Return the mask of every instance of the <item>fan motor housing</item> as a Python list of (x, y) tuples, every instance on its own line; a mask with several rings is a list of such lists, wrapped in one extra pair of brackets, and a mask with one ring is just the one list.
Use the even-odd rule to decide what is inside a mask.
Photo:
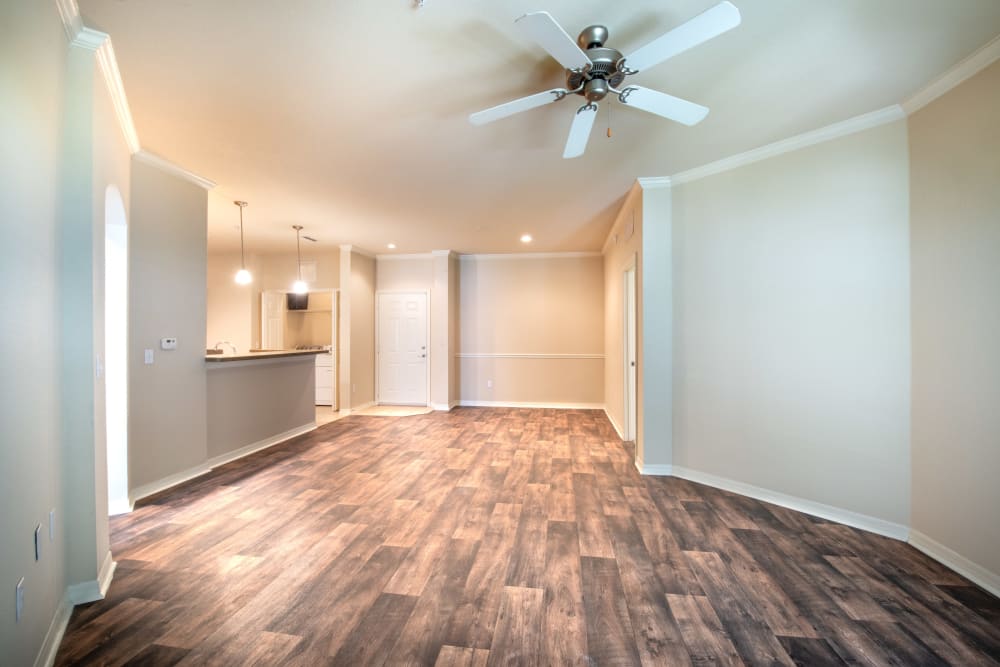
[(602, 100), (612, 88), (617, 88), (624, 80), (625, 74), (619, 71), (617, 65), (623, 57), (619, 51), (603, 46), (608, 37), (608, 29), (600, 25), (592, 25), (584, 29), (580, 34), (577, 41), (593, 64), (589, 71), (581, 72), (567, 70), (567, 89), (574, 90), (583, 85), (583, 90), (577, 93), (591, 101)]

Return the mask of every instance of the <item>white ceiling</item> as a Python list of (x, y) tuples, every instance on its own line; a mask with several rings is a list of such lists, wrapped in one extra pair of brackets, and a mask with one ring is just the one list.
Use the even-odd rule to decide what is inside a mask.
[[(598, 250), (625, 193), (636, 177), (668, 175), (902, 101), (1000, 32), (1000, 0), (733, 0), (743, 14), (742, 26), (629, 80), (711, 107), (709, 117), (693, 129), (605, 100), (585, 156), (563, 161), (562, 151), (577, 97), (480, 127), (467, 123), (468, 113), (564, 84), (562, 68), (518, 31), (512, 21), (529, 10), (548, 9), (572, 36), (591, 23), (604, 23), (610, 30), (609, 46), (631, 51), (713, 5), (717, 0), (603, 2), (595, 0), (428, 0), (421, 10), (410, 0), (371, 2), (348, 0), (79, 0), (85, 24), (111, 34), (142, 147), (219, 184), (209, 197), (209, 245), (212, 250), (239, 248), (238, 213), (232, 199), (249, 200), (245, 215), (249, 251), (294, 249), (294, 223), (325, 245), (350, 244), (382, 254), (391, 240), (401, 254), (448, 248), (461, 252)], [(536, 241), (527, 248), (517, 239), (530, 232)], [(610, 106), (613, 137), (606, 136)]]

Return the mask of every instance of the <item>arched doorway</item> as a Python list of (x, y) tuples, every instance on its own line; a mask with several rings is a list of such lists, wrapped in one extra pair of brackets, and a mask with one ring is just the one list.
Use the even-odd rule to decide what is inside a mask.
[(128, 230), (125, 208), (120, 192), (113, 184), (106, 188), (105, 207), (105, 361), (108, 485), (108, 511), (110, 515), (126, 513), (131, 509), (128, 494), (128, 324)]

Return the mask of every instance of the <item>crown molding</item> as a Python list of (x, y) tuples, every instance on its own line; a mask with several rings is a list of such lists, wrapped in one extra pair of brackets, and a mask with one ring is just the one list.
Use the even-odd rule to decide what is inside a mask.
[(581, 252), (563, 252), (541, 253), (502, 253), (480, 254), (459, 254), (458, 258), (463, 261), (520, 260), (557, 259), (567, 259), (600, 257), (602, 254), (596, 251), (585, 251)]
[(893, 105), (888, 107), (852, 118), (751, 150), (673, 175), (669, 180), (675, 185), (695, 181), (783, 154), (849, 135), (885, 124), (904, 119), (905, 114), (901, 105)]
[(141, 147), (130, 109), (111, 40), (107, 38), (97, 51), (97, 61), (113, 104), (117, 118), (129, 150), (131, 154), (137, 154), (141, 151)]
[(135, 153), (133, 157), (141, 162), (165, 172), (181, 178), (207, 190), (214, 188), (216, 184), (212, 181), (191, 172), (159, 156), (144, 150), (140, 150)]
[(75, 0), (56, 0), (57, 8), (67, 36), (67, 40), (72, 43), (83, 28), (82, 20), (78, 6)]
[(1000, 59), (1000, 34), (941, 75), (926, 85), (904, 101), (902, 107), (907, 116), (912, 114), (946, 93)]
[(671, 186), (671, 177), (664, 176), (662, 177), (641, 177), (637, 178), (637, 181), (644, 190), (664, 188), (667, 188)]
[(76, 0), (56, 0), (57, 8), (70, 46), (97, 52), (96, 59), (108, 91), (126, 143), (130, 153), (137, 154), (141, 148), (128, 103), (110, 36), (105, 33), (84, 26)]
[(375, 256), (378, 261), (404, 261), (431, 260), (433, 257), (432, 253), (403, 253), (399, 254), (379, 254)]

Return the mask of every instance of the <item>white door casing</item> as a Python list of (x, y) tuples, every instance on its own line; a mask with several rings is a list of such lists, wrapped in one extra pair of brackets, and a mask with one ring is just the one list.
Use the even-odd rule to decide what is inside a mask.
[(377, 402), (381, 404), (408, 405), (428, 405), (428, 297), (426, 293), (392, 293), (386, 292), (377, 294)]
[(623, 273), (624, 295), (623, 309), (624, 313), (623, 339), (624, 359), (624, 382), (625, 415), (624, 436), (626, 441), (634, 441), (637, 436), (637, 342), (636, 338), (637, 326), (636, 291), (636, 268), (633, 260)]

